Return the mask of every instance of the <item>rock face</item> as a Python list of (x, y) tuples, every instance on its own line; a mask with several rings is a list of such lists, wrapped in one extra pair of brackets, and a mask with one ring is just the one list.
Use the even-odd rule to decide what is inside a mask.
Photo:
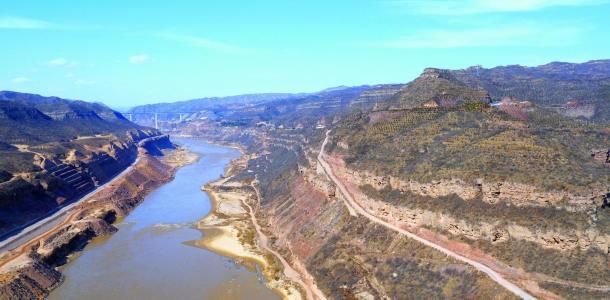
[(49, 266), (41, 262), (30, 261), (18, 269), (16, 269), (2, 275), (0, 279), (0, 300), (25, 299), (44, 299), (48, 294), (48, 292), (58, 285), (61, 281), (61, 274)]
[(370, 185), (379, 191), (387, 187), (402, 192), (409, 192), (424, 196), (437, 198), (454, 194), (465, 200), (471, 200), (479, 197), (488, 204), (507, 203), (517, 206), (528, 206), (565, 208), (571, 211), (584, 211), (595, 207), (596, 203), (595, 199), (604, 194), (605, 190), (596, 190), (584, 195), (571, 193), (564, 191), (543, 191), (531, 185), (511, 182), (486, 182), (481, 179), (471, 183), (467, 183), (460, 179), (440, 180), (424, 183), (413, 180), (404, 180), (391, 176), (380, 176), (369, 172), (346, 169), (346, 175), (351, 181), (360, 185)]
[[(480, 219), (475, 223), (462, 219), (451, 211), (423, 209), (394, 205), (387, 199), (377, 199), (361, 193), (361, 201), (372, 210), (414, 228), (432, 228), (458, 236), (462, 236), (472, 240), (485, 240), (496, 243), (511, 239), (528, 241), (549, 249), (586, 251), (593, 248), (606, 253), (610, 250), (610, 236), (593, 227), (585, 228), (548, 228), (544, 230), (517, 224), (508, 219), (491, 222)], [(601, 195), (603, 191), (587, 196), (573, 195), (566, 192), (542, 192), (529, 185), (512, 183), (494, 183), (490, 184), (480, 181), (469, 185), (461, 180), (436, 181), (431, 183), (420, 183), (413, 180), (405, 181), (389, 176), (377, 176), (368, 172), (360, 172), (346, 168), (339, 158), (331, 157), (338, 174), (355, 186), (370, 186), (377, 190), (388, 189), (398, 192), (408, 199), (411, 194), (427, 197), (429, 202), (442, 201), (438, 198), (456, 195), (465, 201), (475, 201), (479, 199), (491, 205), (513, 205), (517, 207), (554, 207), (558, 209), (567, 209), (573, 212), (595, 208), (597, 201), (591, 200)]]
[(141, 140), (138, 144), (140, 148), (145, 149), (149, 154), (154, 155), (162, 155), (161, 150), (166, 149), (171, 149), (175, 146), (171, 142), (168, 135), (160, 135)]
[(135, 140), (127, 142), (111, 141), (96, 146), (97, 151), (92, 151), (91, 155), (83, 157), (69, 156), (62, 160), (62, 157), (53, 157), (45, 158), (40, 171), (31, 173), (26, 176), (15, 176), (11, 180), (0, 183), (0, 234), (6, 233), (28, 222), (65, 203), (73, 200), (89, 192), (110, 179), (134, 162), (138, 154), (139, 145), (149, 153), (155, 155), (161, 154), (161, 150), (173, 147), (167, 135), (151, 137), (144, 135), (135, 138)]
[[(467, 265), (461, 264), (405, 238), (399, 234), (370, 222), (364, 218), (351, 215), (344, 204), (344, 200), (316, 161), (317, 151), (306, 150), (301, 154), (287, 145), (280, 146), (277, 139), (267, 150), (261, 151), (262, 155), (248, 164), (258, 168), (257, 176), (262, 195), (259, 219), (273, 237), (274, 247), (287, 258), (295, 269), (304, 270), (313, 277), (307, 279), (315, 282), (328, 299), (390, 299), (406, 295), (418, 298), (425, 297), (440, 298), (444, 297), (498, 299), (512, 297), (505, 290), (498, 288), (487, 278), (479, 274)], [(442, 288), (450, 282), (456, 286), (449, 288)], [(304, 155), (296, 160), (293, 155)]]
[[(36, 252), (42, 260), (51, 265), (57, 265), (63, 263), (67, 256), (74, 251), (82, 248), (90, 240), (94, 237), (114, 233), (117, 229), (103, 218), (97, 218), (98, 216), (94, 215), (83, 220), (79, 220), (62, 228), (51, 236), (40, 241)], [(107, 211), (106, 214), (113, 214), (113, 211)]]
[(78, 205), (68, 217), (66, 222), (61, 225), (51, 233), (32, 245), (30, 249), (0, 268), (0, 299), (44, 299), (52, 289), (61, 282), (61, 274), (53, 267), (65, 263), (69, 254), (83, 247), (94, 237), (113, 233), (118, 229), (111, 224), (119, 217), (126, 215), (142, 201), (146, 193), (172, 178), (174, 169), (153, 156), (143, 155), (138, 163), (126, 174), (111, 185), (99, 192), (91, 199)]

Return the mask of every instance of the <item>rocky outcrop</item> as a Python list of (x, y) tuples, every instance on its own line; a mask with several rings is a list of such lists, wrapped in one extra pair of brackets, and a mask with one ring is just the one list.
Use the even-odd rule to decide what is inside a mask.
[[(431, 228), (457, 236), (465, 237), (471, 240), (484, 240), (494, 243), (499, 243), (509, 239), (533, 242), (545, 248), (563, 251), (579, 249), (585, 251), (592, 248), (600, 250), (606, 254), (610, 248), (610, 235), (603, 233), (596, 227), (578, 228), (534, 228), (517, 224), (509, 218), (499, 219), (489, 222), (479, 217), (476, 222), (462, 219), (451, 211), (419, 209), (390, 203), (387, 199), (376, 199), (359, 191), (357, 196), (361, 203), (376, 214), (399, 222), (412, 228)], [(465, 201), (482, 201), (494, 205), (506, 205), (543, 207), (554, 204), (558, 209), (562, 203), (574, 204), (582, 201), (595, 209), (595, 202), (588, 199), (582, 199), (566, 193), (555, 192), (540, 192), (528, 185), (506, 183), (486, 184), (481, 181), (470, 186), (459, 180), (438, 181), (424, 184), (413, 181), (403, 181), (390, 176), (376, 176), (369, 173), (347, 169), (339, 158), (330, 158), (337, 173), (356, 190), (361, 186), (368, 185), (378, 190), (389, 189), (402, 193), (407, 200), (411, 194), (428, 197), (428, 201), (445, 201), (441, 198), (455, 194)]]
[(52, 265), (59, 265), (64, 263), (69, 254), (84, 247), (88, 241), (94, 237), (114, 233), (117, 229), (103, 218), (98, 218), (94, 215), (83, 220), (79, 220), (62, 228), (58, 231), (50, 236), (41, 240), (35, 253), (46, 263)]
[(14, 177), (9, 181), (0, 183), (0, 234), (8, 234), (20, 226), (44, 215), (48, 212), (68, 202), (73, 201), (109, 180), (132, 164), (136, 159), (138, 153), (162, 156), (162, 149), (172, 149), (174, 146), (167, 135), (150, 136), (145, 132), (133, 133), (129, 141), (110, 141), (102, 147), (93, 151), (91, 155), (82, 157), (63, 157), (46, 158), (41, 162), (42, 170), (38, 172)]
[(163, 155), (162, 152), (163, 149), (174, 149), (175, 147), (170, 140), (169, 135), (160, 135), (144, 139), (138, 142), (138, 146), (146, 151), (150, 154), (158, 156)]
[(455, 194), (465, 200), (471, 200), (480, 197), (484, 202), (492, 204), (507, 203), (517, 206), (524, 206), (545, 207), (550, 206), (567, 209), (571, 211), (582, 211), (594, 209), (598, 203), (597, 198), (605, 194), (605, 190), (591, 191), (586, 195), (575, 194), (564, 191), (544, 191), (531, 185), (512, 182), (487, 182), (482, 179), (469, 183), (457, 178), (446, 180), (436, 180), (424, 183), (413, 180), (406, 180), (390, 176), (380, 176), (369, 172), (346, 169), (345, 173), (349, 180), (360, 185), (370, 185), (379, 190), (387, 187), (403, 192), (410, 192), (423, 196), (427, 196), (435, 198)]
[(60, 273), (43, 262), (35, 261), (31, 259), (26, 259), (19, 266), (15, 266), (12, 270), (0, 275), (0, 300), (27, 299), (42, 299), (46, 297), (50, 291), (60, 283), (62, 278)]
[(392, 205), (385, 202), (361, 195), (360, 200), (370, 210), (391, 220), (395, 220), (412, 228), (433, 228), (441, 232), (446, 232), (456, 236), (461, 236), (473, 240), (484, 240), (494, 243), (500, 243), (512, 239), (532, 242), (545, 248), (563, 251), (576, 249), (584, 251), (593, 248), (606, 252), (610, 249), (610, 236), (594, 228), (579, 230), (575, 228), (568, 230), (546, 230), (534, 229), (513, 223), (508, 220), (502, 220), (492, 223), (480, 221), (475, 224), (453, 216), (450, 212), (434, 211), (419, 209), (413, 209)]
[[(43, 299), (61, 280), (61, 275), (53, 267), (65, 263), (69, 254), (83, 247), (94, 237), (113, 233), (118, 229), (112, 225), (117, 217), (126, 215), (141, 202), (150, 190), (171, 179), (175, 168), (164, 163), (155, 157), (146, 154), (129, 172), (85, 202), (81, 203), (68, 215), (63, 223), (25, 249), (21, 255), (10, 260), (5, 264), (0, 266), (0, 299)], [(19, 251), (18, 247), (13, 252)]]

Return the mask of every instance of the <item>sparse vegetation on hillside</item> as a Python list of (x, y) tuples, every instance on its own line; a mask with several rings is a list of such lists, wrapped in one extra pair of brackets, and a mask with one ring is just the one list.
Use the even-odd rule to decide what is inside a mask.
[(342, 141), (349, 145), (346, 160), (352, 168), (372, 171), (377, 174), (394, 176), (428, 182), (432, 180), (459, 178), (471, 183), (480, 178), (489, 181), (510, 181), (535, 185), (548, 190), (565, 190), (581, 192), (589, 189), (606, 187), (610, 179), (607, 167), (591, 157), (591, 149), (610, 149), (610, 136), (600, 127), (585, 125), (547, 111), (543, 118), (538, 110), (527, 111), (530, 121), (519, 120), (499, 109), (482, 104), (468, 104), (455, 108), (419, 108), (404, 110), (391, 118), (370, 123), (370, 116), (365, 112), (345, 119), (335, 131), (335, 142)]
[(446, 71), (453, 77), (471, 87), (481, 87), (488, 91), (493, 98), (498, 99), (508, 96), (537, 103), (542, 106), (551, 107), (564, 114), (606, 124), (610, 121), (610, 60), (599, 60), (576, 64), (555, 62), (536, 67), (525, 67), (516, 65), (497, 67), (489, 69), (478, 67), (473, 67), (462, 70)]
[[(601, 194), (610, 187), (610, 173), (606, 155), (610, 147), (610, 129), (597, 119), (605, 107), (595, 104), (596, 117), (590, 118), (591, 109), (589, 100), (550, 105), (547, 99), (560, 99), (552, 88), (566, 89), (579, 86), (557, 82), (567, 78), (536, 74), (509, 76), (505, 85), (494, 79), (494, 90), (451, 71), (432, 69), (424, 72), (422, 77), (402, 87), (391, 86), (368, 90), (340, 89), (296, 99), (278, 100), (259, 105), (218, 109), (211, 120), (193, 122), (188, 128), (188, 133), (200, 133), (226, 141), (244, 143), (260, 155), (247, 163), (249, 172), (238, 175), (240, 179), (258, 178), (263, 210), (274, 215), (266, 222), (281, 222), (268, 228), (279, 235), (278, 244), (291, 243), (291, 252), (313, 254), (306, 263), (309, 271), (320, 282), (319, 287), (332, 298), (366, 297), (361, 290), (383, 290), (389, 295), (413, 295), (417, 298), (502, 298), (511, 297), (467, 268), (441, 258), (428, 248), (367, 222), (362, 218), (351, 217), (331, 195), (315, 196), (302, 186), (314, 167), (307, 162), (314, 161), (326, 130), (331, 129), (331, 139), (325, 150), (345, 160), (349, 168), (382, 176), (390, 175), (407, 181), (415, 180), (431, 190), (441, 179), (456, 179), (473, 190), (480, 186), (480, 195), (465, 200), (454, 194), (436, 197), (419, 196), (414, 193), (370, 186), (360, 187), (371, 197), (394, 205), (396, 209), (422, 209), (452, 218), (467, 232), (472, 229), (473, 234), (466, 237), (438, 231), (455, 242), (462, 241), (510, 265), (524, 270), (582, 283), (606, 284), (609, 279), (607, 254), (592, 245), (586, 250), (574, 250), (589, 240), (572, 241), (572, 236), (582, 237), (590, 229), (602, 235), (610, 232), (610, 210), (602, 208)], [(562, 296), (581, 295), (595, 297), (596, 293), (548, 287)], [(536, 194), (522, 202), (511, 198), (520, 193), (512, 186), (529, 188)], [(509, 193), (493, 202), (495, 184), (505, 187)], [(497, 227), (502, 239), (482, 229), (483, 222)], [(595, 77), (606, 71), (598, 70), (582, 75)], [(333, 190), (315, 179), (310, 184)], [(436, 232), (448, 224), (426, 227)], [(323, 213), (316, 212), (314, 206), (324, 203)], [(555, 232), (559, 235), (559, 245), (552, 245)], [(513, 93), (509, 90), (526, 91), (531, 88), (533, 93)], [(510, 225), (517, 225), (515, 230), (506, 235)], [(603, 238), (594, 241), (603, 246)]]

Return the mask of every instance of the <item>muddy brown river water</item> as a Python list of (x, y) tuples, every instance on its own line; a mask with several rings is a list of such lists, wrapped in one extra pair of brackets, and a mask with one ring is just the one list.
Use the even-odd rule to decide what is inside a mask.
[(69, 263), (61, 267), (66, 281), (52, 292), (48, 299), (54, 300), (67, 299), (280, 299), (277, 295), (265, 286), (262, 278), (258, 272), (236, 265), (232, 260), (207, 250), (191, 246), (187, 243), (201, 238), (201, 232), (191, 225), (209, 213), (211, 204), (206, 194), (199, 189), (204, 183), (218, 178), (231, 159), (238, 157), (240, 153), (233, 149), (209, 144), (202, 141), (190, 139), (173, 139), (179, 144), (184, 145), (201, 156), (199, 161), (178, 170), (174, 180), (162, 186), (148, 195), (143, 203), (126, 218), (116, 224), (120, 231), (110, 236), (96, 239), (71, 259)]

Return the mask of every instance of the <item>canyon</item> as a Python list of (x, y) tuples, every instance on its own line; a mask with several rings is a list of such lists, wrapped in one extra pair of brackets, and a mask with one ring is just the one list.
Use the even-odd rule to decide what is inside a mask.
[[(43, 179), (47, 174), (69, 183), (77, 177), (98, 186), (134, 161), (134, 166), (88, 200), (77, 203), (61, 224), (3, 256), (1, 285), (3, 293), (43, 299), (62, 279), (61, 271), (81, 273), (103, 252), (140, 243), (135, 237), (145, 231), (182, 234), (180, 247), (171, 243), (165, 246), (190, 253), (177, 262), (191, 257), (199, 263), (218, 267), (218, 257), (208, 261), (197, 257), (209, 250), (231, 259), (242, 279), (257, 273), (259, 285), (247, 285), (252, 297), (279, 297), (287, 299), (607, 299), (610, 294), (610, 214), (607, 208), (610, 195), (610, 135), (606, 115), (607, 61), (594, 61), (577, 65), (551, 64), (527, 68), (511, 66), (488, 69), (474, 67), (460, 70), (426, 69), (412, 83), (333, 88), (310, 94), (266, 94), (192, 100), (170, 104), (156, 104), (130, 109), (140, 126), (125, 137), (117, 133), (79, 136), (68, 140), (71, 145), (87, 144), (81, 150), (49, 155), (58, 142), (39, 141), (28, 144), (10, 143), (6, 150), (29, 156), (37, 167), (24, 172), (9, 172), (7, 183), (22, 180), (40, 185), (60, 205), (78, 197), (64, 192)], [(196, 139), (238, 149), (229, 158), (222, 156), (213, 162), (215, 146), (204, 146), (210, 169), (199, 176), (187, 166), (189, 196), (180, 198), (184, 205), (170, 207), (166, 213), (196, 211), (198, 216), (148, 229), (121, 221), (153, 189), (171, 180), (178, 167), (194, 160), (184, 149), (171, 149), (173, 144), (163, 132), (194, 146)], [(69, 254), (95, 237), (116, 232), (117, 226), (123, 229), (99, 247), (95, 242), (70, 264)], [(55, 295), (81, 294), (77, 279), (68, 280)], [(209, 296), (243, 298), (233, 285), (225, 295), (213, 284)], [(163, 199), (153, 192), (151, 203), (179, 204), (169, 194)], [(210, 207), (200, 211), (196, 197), (209, 198)], [(190, 280), (185, 279), (185, 297), (195, 297)], [(127, 296), (127, 288), (120, 287), (114, 297)], [(159, 188), (176, 189), (181, 179)], [(148, 221), (137, 210), (132, 220)], [(153, 296), (154, 285), (139, 294)], [(172, 269), (170, 261), (160, 265), (169, 273)], [(202, 276), (188, 266), (190, 277)], [(106, 285), (97, 295), (110, 293)], [(146, 128), (152, 121), (160, 130)], [(115, 266), (107, 268), (107, 274), (117, 271)], [(160, 286), (159, 278), (147, 275)]]
[[(275, 265), (282, 266), (284, 260), (298, 275), (297, 286), (316, 286), (324, 296), (310, 294), (311, 298), (343, 299), (347, 298), (386, 299), (401, 296), (409, 298), (536, 298), (547, 299), (580, 298), (605, 299), (610, 291), (607, 284), (609, 239), (607, 210), (603, 208), (608, 191), (608, 164), (604, 156), (610, 146), (603, 115), (598, 115), (600, 123), (587, 123), (567, 112), (544, 106), (535, 98), (509, 98), (500, 90), (473, 88), (475, 81), (488, 79), (468, 77), (471, 71), (427, 69), (413, 82), (397, 89), (393, 85), (337, 89), (294, 100), (272, 100), (265, 103), (209, 111), (204, 118), (182, 116), (181, 122), (168, 121), (168, 131), (237, 146), (244, 150), (243, 167), (230, 174), (227, 185), (220, 185), (221, 192), (238, 191), (246, 193), (238, 214), (250, 212), (246, 203), (252, 207), (262, 231), (281, 258), (275, 256)], [(256, 183), (259, 198), (245, 190), (250, 183)], [(244, 220), (227, 218), (223, 225), (243, 224)], [(320, 146), (325, 150), (326, 169), (320, 161)], [(249, 245), (261, 247), (261, 241), (249, 241)]]

